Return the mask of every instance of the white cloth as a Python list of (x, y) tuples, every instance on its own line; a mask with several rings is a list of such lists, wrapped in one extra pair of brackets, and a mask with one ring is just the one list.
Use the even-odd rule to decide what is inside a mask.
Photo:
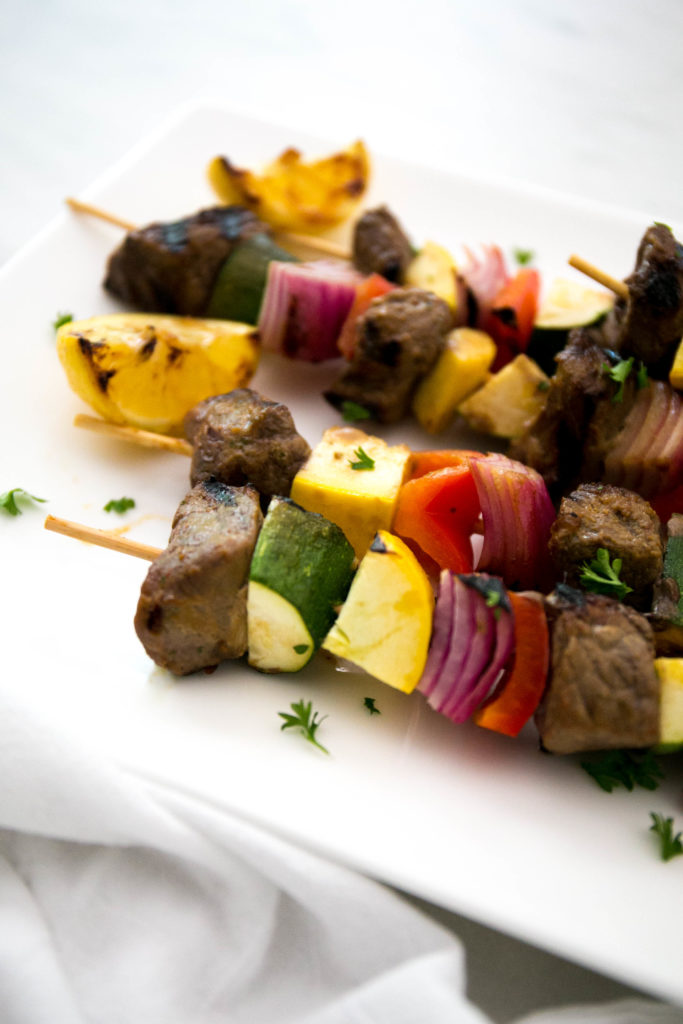
[[(487, 1018), (466, 1000), (462, 948), (455, 938), (381, 886), (306, 853), (204, 801), (131, 775), (70, 738), (56, 734), (36, 713), (0, 691), (0, 1021), (4, 1024), (286, 1024), (479, 1024)], [(533, 1018), (535, 1023), (682, 1024), (683, 1013), (641, 1001)]]

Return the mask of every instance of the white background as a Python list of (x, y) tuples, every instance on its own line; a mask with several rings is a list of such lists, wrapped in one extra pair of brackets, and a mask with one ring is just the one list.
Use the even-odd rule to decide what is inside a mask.
[[(683, 97), (683, 6), (675, 0), (560, 0), (425, 1), (413, 4), (303, 0), (296, 2), (153, 2), (66, 0), (0, 1), (0, 262), (4, 261), (60, 209), (64, 194), (76, 194), (185, 100), (210, 96), (244, 111), (339, 139), (340, 145), (362, 134), (375, 150), (441, 166), (510, 177), (638, 210), (659, 220), (683, 220), (681, 104)], [(472, 996), (501, 1021), (535, 1005), (616, 995), (623, 988), (450, 914), (440, 914), (467, 941)], [(164, 177), (173, 176), (173, 165), (158, 167)]]

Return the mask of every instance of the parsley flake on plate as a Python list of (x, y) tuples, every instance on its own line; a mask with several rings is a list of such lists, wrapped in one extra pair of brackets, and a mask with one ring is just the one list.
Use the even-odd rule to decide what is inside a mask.
[(636, 786), (652, 791), (657, 789), (664, 776), (661, 766), (651, 751), (639, 754), (621, 750), (607, 751), (597, 759), (581, 762), (581, 766), (605, 792), (611, 793), (615, 788), (622, 786), (632, 792)]
[(681, 839), (681, 832), (674, 834), (673, 827), (673, 818), (669, 817), (665, 819), (663, 815), (651, 812), (650, 816), (653, 823), (650, 827), (650, 831), (654, 832), (658, 836), (660, 843), (660, 853), (662, 860), (667, 861), (678, 855), (683, 855), (683, 843)]
[(314, 745), (326, 754), (330, 753), (316, 738), (317, 729), (327, 716), (318, 719), (318, 712), (313, 711), (312, 702), (306, 702), (302, 699), (298, 702), (291, 703), (290, 707), (294, 714), (283, 712), (278, 712), (279, 717), (284, 720), (280, 731), (290, 728), (298, 728), (306, 740)]
[(128, 510), (135, 507), (135, 500), (129, 497), (123, 497), (119, 499), (112, 499), (106, 503), (103, 509), (107, 512), (115, 512), (119, 514), (123, 514)]
[(22, 514), (22, 509), (18, 503), (17, 499), (22, 502), (30, 501), (43, 503), (48, 500), (31, 494), (23, 488), (17, 487), (0, 494), (0, 509), (10, 515), (15, 516)]

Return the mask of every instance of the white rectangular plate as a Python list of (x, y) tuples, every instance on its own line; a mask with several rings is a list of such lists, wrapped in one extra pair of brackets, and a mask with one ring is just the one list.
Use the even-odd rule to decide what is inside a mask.
[[(115, 228), (65, 212), (6, 267), (0, 278), (5, 370), (0, 379), (3, 450), (1, 491), (18, 485), (50, 501), (15, 519), (0, 516), (4, 644), (2, 684), (52, 716), (55, 728), (75, 731), (131, 769), (197, 793), (332, 858), (463, 914), (673, 1001), (683, 1000), (680, 928), (683, 920), (683, 858), (663, 864), (648, 829), (651, 809), (675, 816), (681, 826), (681, 760), (671, 759), (666, 783), (658, 792), (604, 793), (580, 770), (578, 759), (542, 756), (532, 727), (515, 741), (440, 718), (417, 693), (407, 698), (361, 674), (337, 673), (321, 656), (299, 676), (264, 677), (240, 664), (225, 665), (212, 675), (177, 681), (152, 666), (134, 635), (132, 619), (147, 564), (43, 532), (43, 511), (99, 526), (115, 526), (101, 508), (109, 498), (135, 497), (131, 536), (164, 545), (173, 511), (187, 488), (188, 460), (137, 449), (73, 429), (72, 416), (83, 408), (69, 391), (54, 351), (53, 318), (62, 309), (86, 317), (117, 308), (100, 288), (105, 258), (121, 236)], [(372, 199), (390, 204), (418, 242), (430, 238), (449, 246), (487, 241), (533, 249), (546, 279), (566, 271), (566, 256), (576, 250), (618, 276), (628, 273), (646, 218), (527, 189), (376, 158)], [(352, 140), (319, 140), (210, 107), (188, 109), (89, 191), (88, 198), (137, 223), (176, 217), (213, 202), (203, 172), (209, 158), (223, 152), (245, 165), (264, 163), (288, 144), (319, 154)], [(299, 428), (313, 444), (339, 417), (318, 396), (332, 368), (291, 365), (265, 358), (254, 386), (291, 406)], [(278, 712), (302, 696), (327, 717), (318, 735), (332, 753), (327, 757), (292, 733), (280, 733)], [(412, 425), (384, 432), (419, 448), (436, 444)], [(371, 717), (363, 707), (364, 696), (375, 697), (382, 714)], [(438, 446), (454, 447), (463, 439), (452, 432), (438, 438)]]

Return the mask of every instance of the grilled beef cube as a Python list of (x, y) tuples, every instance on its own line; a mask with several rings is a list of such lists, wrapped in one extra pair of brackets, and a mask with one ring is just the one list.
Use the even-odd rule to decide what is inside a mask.
[(185, 419), (185, 433), (193, 448), (191, 471), (192, 486), (205, 479), (214, 478), (233, 485), (251, 484), (264, 495), (289, 496), (293, 478), (310, 454), (310, 446), (297, 432), (290, 412), (284, 404), (268, 400), (251, 389), (238, 389), (231, 392), (206, 399), (193, 408)]
[(154, 223), (129, 233), (109, 258), (104, 287), (118, 298), (147, 312), (162, 312), (199, 317), (205, 313), (219, 270), (238, 242), (267, 229), (252, 212), (238, 206), (207, 208), (194, 215), (172, 223)]
[(354, 266), (364, 274), (378, 273), (391, 282), (399, 284), (403, 283), (406, 270), (413, 256), (412, 246), (399, 223), (385, 205), (361, 215), (355, 226), (352, 247), (352, 257)]
[(659, 685), (654, 666), (655, 649), (651, 627), (643, 615), (613, 599), (595, 594), (581, 595), (574, 591), (574, 599), (553, 596), (554, 609), (550, 616), (551, 632), (551, 666), (549, 686), (535, 717), (543, 747), (549, 752), (563, 754), (592, 750), (647, 747), (657, 743), (659, 736)]
[(633, 356), (641, 360), (658, 375), (666, 376), (672, 356), (683, 335), (683, 246), (677, 241), (669, 228), (661, 224), (655, 224), (647, 229), (639, 245), (634, 272), (625, 280), (629, 290), (628, 302), (618, 301), (611, 319), (615, 321), (618, 329), (615, 346), (623, 357)]
[(529, 465), (540, 473), (550, 489), (561, 493), (578, 479), (581, 465), (583, 439), (598, 400), (604, 395), (612, 393), (612, 385), (604, 371), (606, 355), (588, 330), (581, 328), (571, 332), (567, 346), (556, 356), (557, 368), (551, 380), (545, 406), (520, 437), (512, 442), (509, 452), (510, 457)]
[(221, 660), (240, 657), (247, 648), (247, 580), (251, 559), (262, 520), (258, 495), (252, 488), (235, 488), (216, 481), (199, 483), (183, 500), (174, 517), (169, 545), (151, 566), (143, 584), (135, 618), (135, 629), (148, 655), (159, 665), (178, 675), (215, 667)]
[(366, 312), (358, 321), (357, 340), (352, 360), (343, 375), (324, 396), (335, 407), (341, 408), (345, 401), (352, 401), (367, 409), (374, 418), (383, 423), (396, 422), (408, 412), (415, 385), (431, 368), (443, 349), (447, 332), (452, 327), (452, 314), (447, 304), (431, 292), (416, 288), (400, 288), (374, 300)]
[(583, 484), (562, 500), (557, 517), (551, 528), (549, 552), (559, 570), (566, 575), (566, 581), (571, 585), (578, 584), (582, 565), (595, 557), (599, 548), (608, 549), (611, 558), (622, 559), (621, 579), (637, 593), (653, 585), (662, 572), (664, 548), (659, 519), (649, 503), (635, 493), (618, 487), (596, 483)]

